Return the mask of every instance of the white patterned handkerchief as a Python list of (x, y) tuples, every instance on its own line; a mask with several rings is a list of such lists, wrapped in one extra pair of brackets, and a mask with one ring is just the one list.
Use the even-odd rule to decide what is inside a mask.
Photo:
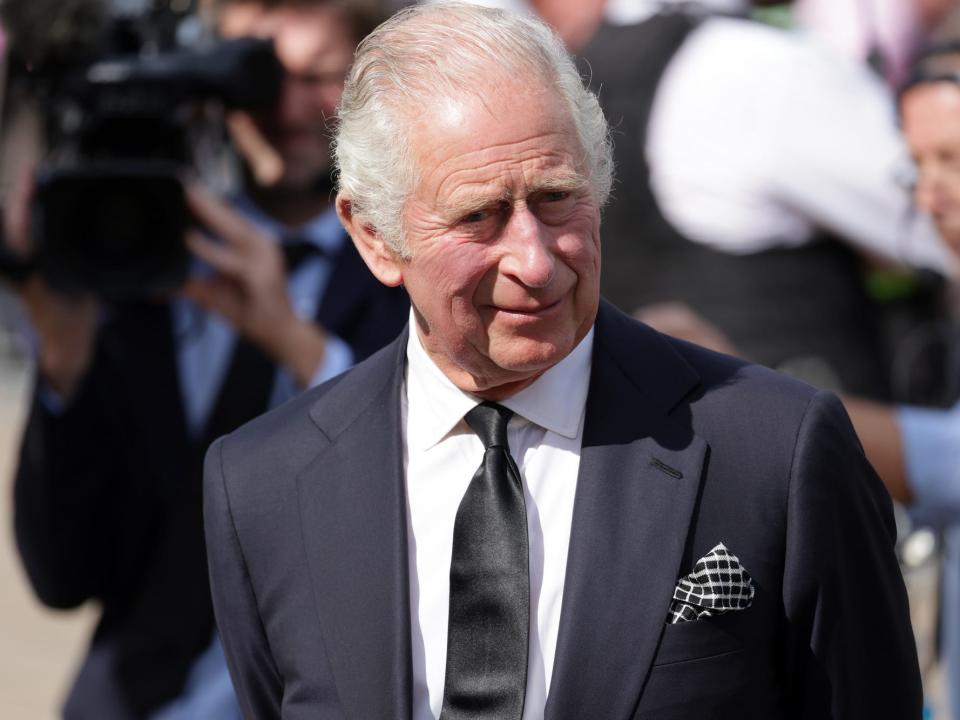
[(679, 581), (673, 593), (673, 600), (669, 609), (667, 623), (672, 624), (696, 620), (702, 617), (717, 615), (733, 610), (745, 609), (751, 605), (755, 590), (750, 576), (741, 565), (739, 559), (720, 542), (694, 565), (693, 572)]

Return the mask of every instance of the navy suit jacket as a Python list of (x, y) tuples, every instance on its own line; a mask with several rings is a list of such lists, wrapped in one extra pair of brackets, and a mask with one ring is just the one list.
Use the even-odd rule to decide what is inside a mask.
[[(921, 716), (921, 688), (905, 593), (895, 556), (891, 501), (865, 459), (837, 398), (775, 373), (658, 334), (602, 303), (598, 318), (558, 642), (545, 716), (550, 720), (709, 718), (907, 719)], [(411, 713), (411, 643), (406, 511), (400, 421), (405, 336), (349, 373), (217, 441), (207, 454), (204, 509), (215, 612), (244, 713), (249, 719), (409, 718)], [(664, 624), (676, 581), (719, 541), (725, 543), (752, 576), (757, 591), (751, 608), (684, 624)]]

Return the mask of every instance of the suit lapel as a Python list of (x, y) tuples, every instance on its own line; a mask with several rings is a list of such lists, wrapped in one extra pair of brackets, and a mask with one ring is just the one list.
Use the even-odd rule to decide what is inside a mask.
[(298, 479), (302, 528), (325, 650), (346, 718), (409, 717), (412, 689), (405, 491), (403, 482), (400, 425), (400, 391), (407, 335), (403, 333), (396, 342), (331, 390), (322, 400), (323, 412), (312, 416), (331, 443)]
[(689, 523), (699, 489), (706, 444), (669, 413), (673, 407), (697, 382), (696, 375), (657, 334), (626, 325), (626, 319), (604, 306), (598, 321), (557, 649), (546, 712), (547, 720), (601, 717), (613, 720), (632, 717), (661, 635), (687, 537)]

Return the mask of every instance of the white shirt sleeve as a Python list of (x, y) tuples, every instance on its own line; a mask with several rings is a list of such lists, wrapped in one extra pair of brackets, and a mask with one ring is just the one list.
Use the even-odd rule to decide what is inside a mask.
[(652, 112), (647, 145), (653, 191), (666, 218), (690, 239), (730, 253), (751, 253), (774, 246), (795, 246), (805, 243), (821, 227), (887, 260), (951, 272), (955, 262), (930, 223), (914, 214), (904, 178), (910, 171), (909, 156), (897, 127), (891, 96), (869, 70), (802, 35), (790, 34), (748, 22), (716, 17), (693, 33), (666, 69)]

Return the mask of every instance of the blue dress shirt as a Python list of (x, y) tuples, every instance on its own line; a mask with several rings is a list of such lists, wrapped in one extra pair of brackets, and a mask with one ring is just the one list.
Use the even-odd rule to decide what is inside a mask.
[(908, 481), (915, 499), (911, 512), (920, 521), (942, 529), (944, 537), (944, 564), (941, 594), (941, 632), (942, 652), (946, 662), (945, 680), (954, 720), (960, 720), (960, 403), (948, 410), (905, 407), (898, 408), (897, 419), (901, 434)]
[[(224, 381), (237, 336), (232, 327), (216, 314), (206, 312), (187, 300), (177, 299), (171, 306), (177, 350), (177, 361), (188, 430), (194, 438), (201, 433)], [(241, 720), (219, 637), (215, 631), (211, 644), (192, 666), (183, 694), (151, 715), (149, 720)], [(330, 209), (296, 230), (296, 238), (316, 244), (321, 252), (300, 264), (288, 278), (288, 292), (294, 312), (303, 319), (314, 319), (332, 270), (330, 260), (348, 240), (334, 210)], [(353, 352), (342, 339), (328, 334), (324, 359), (311, 380), (311, 387), (348, 370), (354, 360)], [(233, 204), (266, 234), (280, 241), (292, 231), (265, 215), (247, 199), (241, 197)], [(273, 408), (302, 391), (289, 371), (278, 368), (270, 403)], [(205, 272), (199, 265), (196, 272)]]
[[(176, 299), (171, 306), (177, 349), (177, 360), (188, 430), (194, 438), (201, 432), (220, 392), (238, 335), (227, 322), (215, 314), (207, 312), (186, 299)], [(347, 238), (332, 207), (305, 225), (296, 229), (297, 238), (316, 244), (321, 252), (304, 262), (288, 277), (288, 292), (294, 312), (302, 319), (314, 319), (332, 268), (329, 258), (340, 250)], [(355, 361), (351, 349), (342, 339), (328, 334), (324, 359), (311, 380), (311, 387), (335, 376), (349, 368)], [(240, 198), (233, 203), (244, 215), (268, 235), (280, 242), (292, 231), (265, 215), (246, 198)], [(291, 398), (301, 390), (290, 372), (281, 368), (277, 372), (269, 407), (274, 407)], [(198, 264), (194, 271), (205, 272), (204, 268)]]

